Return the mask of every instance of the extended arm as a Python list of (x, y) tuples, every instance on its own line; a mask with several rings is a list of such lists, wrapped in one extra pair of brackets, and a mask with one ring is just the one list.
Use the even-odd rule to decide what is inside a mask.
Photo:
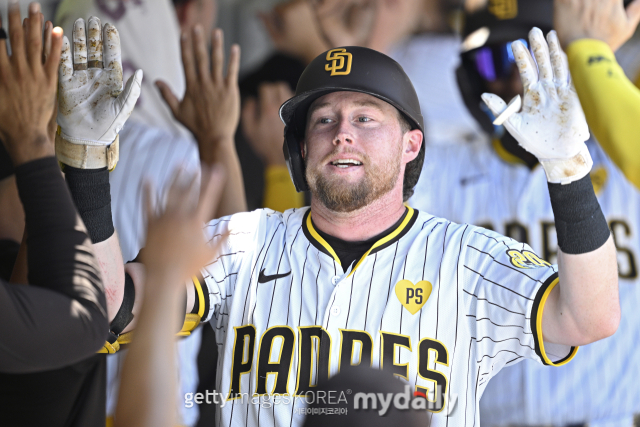
[(191, 131), (197, 140), (201, 160), (205, 165), (222, 164), (226, 169), (227, 180), (221, 201), (215, 212), (210, 213), (209, 219), (246, 211), (247, 207), (240, 165), (235, 148), (234, 135), (239, 122), (240, 108), (238, 78), (240, 55), (240, 49), (238, 45), (231, 46), (228, 69), (225, 77), (223, 68), (224, 59), (223, 32), (219, 29), (214, 30), (212, 37), (212, 53), (210, 61), (202, 26), (196, 25), (191, 34), (184, 32), (181, 38), (182, 59), (186, 80), (186, 94), (180, 102), (165, 82), (160, 81), (156, 83), (176, 119)]
[[(64, 167), (65, 176), (71, 195), (80, 215), (87, 227), (104, 281), (108, 312), (110, 321), (119, 318), (118, 313), (123, 305), (125, 293), (125, 275), (119, 243), (112, 221), (109, 176), (109, 171), (116, 166), (118, 159), (118, 135), (132, 111), (139, 96), (142, 74), (140, 69), (123, 86), (119, 34), (111, 24), (102, 25), (98, 18), (92, 17), (88, 22), (86, 32), (84, 19), (79, 19), (74, 23), (73, 41), (74, 49), (72, 54), (68, 38), (64, 38), (59, 69), (59, 106), (57, 119), (59, 127), (56, 136), (56, 155)], [(124, 314), (130, 319), (131, 309), (129, 306)], [(119, 327), (115, 333), (122, 332)], [(110, 329), (114, 330), (113, 322)]]
[(108, 325), (103, 287), (98, 268), (84, 225), (79, 219), (59, 169), (47, 128), (54, 111), (58, 64), (62, 42), (62, 30), (48, 24), (45, 29), (46, 60), (42, 59), (42, 17), (37, 3), (31, 3), (28, 17), (22, 26), (18, 4), (9, 6), (9, 22), (13, 45), (12, 57), (7, 57), (5, 40), (0, 38), (0, 114), (0, 136), (14, 165), (18, 191), (24, 208), (29, 247), (28, 258), (28, 277), (30, 286), (1, 283), (0, 288), (0, 368), (3, 372), (23, 373), (58, 368), (88, 357), (102, 345)]
[(552, 289), (545, 302), (542, 318), (542, 330), (545, 342), (576, 346), (586, 344), (612, 335), (617, 328), (620, 316), (615, 248), (606, 222), (594, 193), (589, 174), (593, 163), (584, 141), (589, 137), (588, 128), (575, 91), (571, 88), (567, 66), (554, 31), (548, 35), (548, 45), (540, 29), (534, 28), (529, 36), (536, 63), (522, 42), (514, 42), (512, 46), (525, 91), (523, 101), (518, 95), (510, 105), (522, 104), (522, 112), (514, 113), (520, 108), (508, 108), (504, 101), (494, 95), (484, 93), (483, 98), (496, 116), (496, 124), (503, 124), (522, 146), (537, 157), (544, 169), (548, 179), (551, 202), (554, 212), (559, 248), (559, 285)]
[(633, 1), (625, 11), (622, 0), (587, 0), (581, 1), (555, 0), (555, 25), (561, 44), (565, 47), (574, 84), (591, 130), (605, 151), (633, 184), (640, 189), (640, 136), (637, 131), (637, 119), (640, 115), (640, 91), (626, 76), (617, 62), (613, 53), (632, 35), (640, 20), (640, 1)]

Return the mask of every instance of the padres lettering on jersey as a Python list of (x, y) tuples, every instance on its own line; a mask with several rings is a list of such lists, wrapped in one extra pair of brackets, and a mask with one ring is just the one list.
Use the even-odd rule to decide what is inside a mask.
[[(529, 247), (495, 233), (469, 225), (460, 225), (410, 209), (400, 226), (374, 244), (366, 254), (351, 266), (343, 266), (331, 247), (317, 234), (307, 208), (279, 213), (267, 210), (239, 214), (211, 222), (205, 229), (212, 240), (231, 232), (223, 253), (202, 272), (211, 290), (211, 323), (215, 329), (220, 352), (218, 367), (218, 388), (228, 399), (217, 420), (219, 426), (266, 424), (284, 426), (300, 426), (304, 418), (294, 410), (305, 406), (304, 399), (297, 398), (314, 389), (319, 379), (326, 378), (352, 366), (364, 364), (389, 371), (408, 382), (414, 390), (424, 393), (432, 401), (433, 425), (471, 425), (478, 422), (477, 400), (489, 379), (503, 367), (529, 357), (546, 364), (563, 364), (575, 355), (576, 348), (554, 348), (555, 356), (545, 350), (540, 325), (545, 300), (557, 282), (557, 268), (541, 261), (528, 269), (512, 265), (509, 251), (532, 252)], [(273, 399), (284, 397), (267, 409), (247, 398), (255, 397)], [(455, 400), (456, 408), (447, 408)]]

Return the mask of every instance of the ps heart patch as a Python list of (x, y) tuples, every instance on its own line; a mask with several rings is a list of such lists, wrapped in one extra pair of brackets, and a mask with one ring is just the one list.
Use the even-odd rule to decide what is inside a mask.
[(396, 284), (395, 291), (396, 295), (403, 306), (413, 315), (417, 313), (424, 305), (428, 299), (432, 291), (432, 284), (427, 281), (420, 281), (414, 285), (410, 280), (401, 280)]

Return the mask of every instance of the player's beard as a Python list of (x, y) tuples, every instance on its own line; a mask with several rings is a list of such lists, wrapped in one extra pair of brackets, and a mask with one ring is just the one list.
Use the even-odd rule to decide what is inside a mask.
[[(401, 144), (396, 155), (388, 156), (384, 163), (376, 165), (371, 163), (369, 156), (361, 152), (337, 149), (328, 155), (313, 168), (306, 167), (306, 177), (311, 193), (327, 208), (332, 211), (346, 213), (355, 211), (368, 205), (394, 188), (401, 170)], [(364, 177), (355, 183), (344, 180), (338, 175), (327, 175), (320, 173), (326, 164), (334, 157), (339, 154), (350, 154), (357, 154), (363, 163), (360, 167), (364, 168), (365, 173)]]

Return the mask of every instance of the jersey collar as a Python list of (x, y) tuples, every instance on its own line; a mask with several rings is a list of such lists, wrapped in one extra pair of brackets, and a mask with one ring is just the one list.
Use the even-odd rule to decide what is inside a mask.
[[(371, 247), (357, 262), (347, 277), (354, 273), (356, 269), (360, 266), (367, 256), (384, 249), (400, 240), (411, 228), (417, 219), (418, 211), (407, 206), (408, 210), (404, 219), (397, 227), (374, 243)], [(312, 245), (325, 254), (332, 257), (335, 262), (343, 267), (343, 270), (349, 266), (342, 266), (340, 261), (334, 249), (320, 235), (315, 228), (311, 219), (311, 208), (305, 214), (302, 224), (303, 232)]]

